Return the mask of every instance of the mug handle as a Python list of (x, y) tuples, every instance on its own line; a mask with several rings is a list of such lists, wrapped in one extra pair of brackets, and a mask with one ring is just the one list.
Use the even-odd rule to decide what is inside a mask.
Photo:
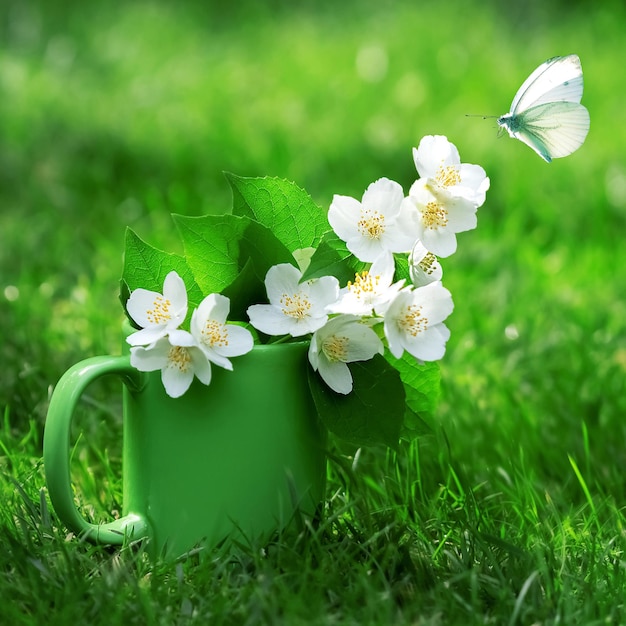
[(119, 545), (128, 540), (136, 540), (146, 537), (148, 533), (148, 525), (142, 517), (132, 512), (112, 522), (100, 524), (93, 524), (84, 519), (74, 503), (70, 473), (70, 428), (75, 410), (80, 399), (87, 386), (100, 377), (111, 374), (119, 376), (129, 389), (140, 390), (145, 383), (145, 375), (130, 365), (130, 356), (99, 356), (86, 359), (74, 365), (62, 376), (54, 390), (50, 402), (45, 425), (43, 447), (44, 467), (47, 486), (52, 504), (59, 517), (69, 529), (93, 542)]

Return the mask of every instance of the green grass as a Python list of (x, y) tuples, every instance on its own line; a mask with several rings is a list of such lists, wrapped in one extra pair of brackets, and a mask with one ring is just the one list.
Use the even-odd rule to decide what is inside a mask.
[[(0, 332), (2, 338), (0, 466), (0, 622), (10, 624), (338, 623), (343, 624), (626, 624), (626, 395), (626, 309), (623, 286), (626, 282), (626, 131), (623, 119), (625, 13), (618, 3), (431, 3), (320, 2), (315, 10), (283, 3), (240, 3), (226, 12), (216, 3), (71, 3), (63, 7), (10, 0), (0, 7)], [(69, 366), (84, 357), (119, 351), (121, 314), (117, 293), (126, 224), (156, 246), (176, 246), (170, 212), (192, 215), (227, 210), (231, 197), (221, 171), (292, 178), (325, 207), (335, 193), (359, 196), (370, 182), (385, 175), (408, 187), (415, 177), (410, 150), (424, 134), (445, 134), (458, 146), (463, 160), (483, 165), (493, 181), (476, 230), (459, 236), (459, 252), (444, 262), (444, 281), (455, 301), (435, 434), (392, 453), (364, 449), (355, 463), (350, 450), (330, 463), (325, 515), (320, 527), (288, 532), (269, 541), (174, 564), (150, 563), (139, 546), (119, 550), (90, 546), (68, 536), (48, 504), (41, 460), (42, 434), (50, 389)], [(497, 137), (494, 120), (465, 117), (465, 113), (504, 114), (521, 81), (546, 57), (574, 52), (582, 58), (592, 131), (576, 154), (548, 165), (519, 142)], [(98, 519), (121, 507), (121, 421), (118, 389), (105, 381), (93, 388), (77, 419), (84, 430), (76, 445), (72, 473), (86, 511)], [(356, 71), (359, 58), (382, 59), (381, 74)]]

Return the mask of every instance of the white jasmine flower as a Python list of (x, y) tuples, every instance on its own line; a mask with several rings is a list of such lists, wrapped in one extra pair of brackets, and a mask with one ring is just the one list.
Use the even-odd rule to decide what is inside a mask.
[(154, 343), (171, 331), (178, 328), (185, 318), (187, 313), (187, 294), (184, 282), (176, 271), (171, 271), (165, 278), (163, 288), (163, 294), (139, 288), (132, 292), (126, 304), (126, 308), (130, 316), (142, 329), (128, 336), (126, 341), (131, 345), (146, 345)]
[(454, 197), (464, 198), (472, 203), (477, 207), (484, 203), (486, 195), (490, 182), (483, 168), (478, 165), (461, 163), (457, 148), (444, 136), (436, 135), (423, 137), (417, 149), (413, 147), (413, 156), (416, 168), (420, 177), (435, 194), (442, 191)]
[(385, 178), (381, 178), (369, 186), (363, 195), (361, 202), (348, 196), (335, 195), (328, 212), (328, 218), (331, 226), (339, 238), (346, 242), (347, 249), (363, 262), (373, 262), (384, 253), (395, 252), (409, 252), (416, 238), (414, 225), (403, 206), (404, 195), (400, 184)]
[(136, 346), (131, 348), (130, 359), (131, 365), (140, 371), (148, 372), (161, 370), (161, 377), (166, 393), (173, 398), (177, 398), (186, 392), (193, 381), (194, 375), (207, 386), (211, 380), (211, 366), (205, 354), (197, 345), (192, 335), (184, 330), (176, 330), (168, 336), (162, 337), (148, 347)]
[(473, 229), (477, 223), (475, 203), (461, 196), (453, 196), (444, 191), (433, 192), (426, 179), (418, 179), (410, 188), (409, 195), (404, 202), (405, 207), (411, 212), (415, 225), (416, 239), (420, 239), (427, 250), (441, 257), (447, 257), (454, 253), (457, 247), (456, 233)]
[(289, 334), (295, 337), (311, 333), (322, 327), (328, 321), (327, 306), (337, 301), (339, 290), (338, 280), (331, 275), (299, 283), (303, 273), (290, 264), (279, 264), (270, 268), (265, 279), (265, 283), (269, 304), (252, 305), (246, 310), (252, 325), (260, 331), (270, 335), (280, 335)]
[(418, 239), (409, 257), (409, 271), (412, 282), (417, 287), (441, 280), (443, 275), (443, 271), (440, 263), (435, 255), (427, 250), (423, 244)]
[(353, 385), (353, 379), (347, 363), (351, 362), (369, 360), (376, 354), (383, 354), (383, 343), (372, 328), (360, 322), (358, 316), (348, 315), (342, 315), (332, 319), (324, 326), (314, 333), (309, 347), (308, 358), (314, 370), (318, 371), (325, 383), (337, 393), (346, 394), (351, 392)]
[(340, 298), (338, 302), (329, 306), (328, 311), (332, 313), (340, 313), (358, 315), (370, 315), (376, 307), (377, 313), (391, 300), (404, 284), (404, 279), (392, 284), (395, 268), (392, 253), (387, 253), (378, 258), (369, 269), (357, 274), (353, 282), (349, 282), (347, 286), (339, 291)]
[(400, 358), (405, 350), (418, 359), (424, 361), (432, 361), (440, 359), (445, 354), (445, 345), (450, 335), (449, 329), (442, 323), (454, 309), (450, 292), (437, 281), (413, 290), (404, 290), (398, 293), (387, 309), (384, 320), (384, 330), (390, 351), (396, 358)]
[(191, 320), (191, 333), (199, 347), (209, 361), (229, 370), (234, 369), (228, 357), (232, 357), (242, 355), (252, 350), (254, 341), (250, 332), (246, 329), (235, 324), (227, 324), (226, 320), (230, 311), (230, 299), (220, 294), (211, 294), (202, 301), (197, 309), (193, 312)]

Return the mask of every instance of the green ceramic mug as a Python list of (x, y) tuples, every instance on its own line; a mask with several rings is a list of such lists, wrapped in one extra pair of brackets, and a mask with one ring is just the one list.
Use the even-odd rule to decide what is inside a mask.
[[(69, 529), (95, 542), (117, 544), (147, 537), (149, 552), (154, 555), (178, 556), (199, 545), (212, 546), (228, 536), (257, 537), (287, 525), (296, 512), (312, 517), (323, 497), (325, 481), (325, 432), (315, 413), (307, 383), (306, 343), (255, 346), (251, 352), (235, 360), (233, 372), (214, 367), (212, 383), (207, 387), (195, 379), (187, 393), (176, 400), (165, 395), (159, 372), (143, 373), (132, 368), (128, 356), (106, 356), (90, 358), (71, 367), (58, 382), (51, 399), (44, 432), (44, 465), (50, 498), (55, 511)], [(84, 519), (74, 501), (70, 472), (70, 428), (79, 399), (88, 385), (105, 374), (119, 376), (123, 383), (123, 517), (104, 524), (93, 524)]]

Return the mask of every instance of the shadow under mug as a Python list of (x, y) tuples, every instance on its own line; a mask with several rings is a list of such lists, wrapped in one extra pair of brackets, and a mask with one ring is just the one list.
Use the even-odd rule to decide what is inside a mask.
[[(183, 396), (174, 400), (165, 393), (159, 372), (141, 373), (130, 365), (129, 355), (92, 357), (72, 366), (61, 378), (52, 395), (44, 431), (44, 468), (51, 502), (61, 521), (72, 531), (96, 543), (120, 544), (147, 537), (150, 555), (177, 557), (197, 546), (212, 547), (228, 536), (253, 539), (286, 526), (295, 515), (313, 516), (324, 495), (326, 463), (325, 451), (326, 433), (315, 412), (307, 381), (307, 343), (256, 345), (251, 352), (234, 360), (234, 372), (212, 367), (213, 379), (208, 387), (195, 380)], [(123, 517), (103, 524), (91, 524), (81, 514), (75, 503), (70, 474), (70, 429), (77, 404), (88, 385), (104, 375), (116, 375), (123, 381)]]

